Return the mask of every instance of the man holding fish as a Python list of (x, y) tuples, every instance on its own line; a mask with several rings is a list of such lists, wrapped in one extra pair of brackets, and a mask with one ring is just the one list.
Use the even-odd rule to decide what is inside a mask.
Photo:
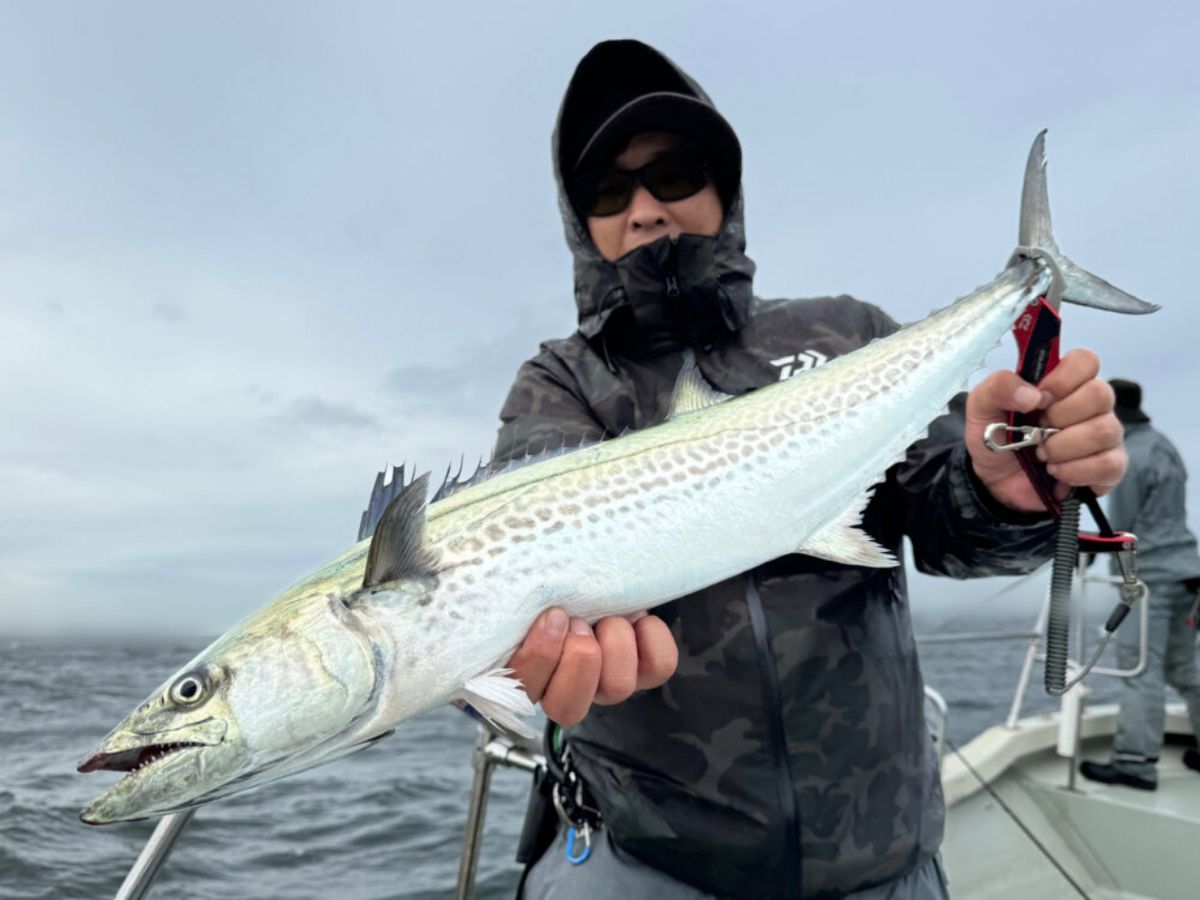
[[(592, 835), (586, 858), (564, 833), (527, 872), (523, 896), (655, 897), (947, 897), (938, 853), (944, 813), (934, 754), (923, 718), (923, 690), (901, 569), (857, 566), (797, 553), (786, 556), (653, 611), (589, 622), (554, 607), (541, 615), (510, 662), (531, 698), (568, 731), (569, 760), (603, 829)], [(573, 255), (579, 330), (565, 340), (547, 342), (520, 370), (502, 411), (496, 458), (511, 459), (655, 425), (667, 418), (680, 367), (691, 357), (715, 390), (738, 396), (852, 351), (899, 328), (882, 310), (848, 297), (768, 302), (752, 296), (753, 263), (744, 254), (740, 145), (732, 129), (695, 82), (657, 51), (636, 41), (608, 41), (595, 46), (578, 65), (561, 108), (554, 140), (555, 173), (568, 244)], [(993, 372), (938, 420), (877, 488), (862, 517), (862, 530), (895, 554), (907, 534), (920, 570), (956, 577), (1027, 573), (1051, 557), (1054, 524), (1013, 454), (985, 450), (982, 430), (1012, 412), (1040, 411), (1042, 423), (1060, 430), (1036, 451), (1065, 494), (1069, 486), (1090, 486), (1102, 495), (1119, 481), (1126, 467), (1121, 428), (1095, 353), (1075, 349), (1037, 386), (1008, 371)]]

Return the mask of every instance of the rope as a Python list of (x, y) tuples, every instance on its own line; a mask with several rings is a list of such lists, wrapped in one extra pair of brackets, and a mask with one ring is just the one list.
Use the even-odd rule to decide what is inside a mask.
[(1082, 888), (1061, 865), (1044, 845), (1021, 820), (985, 779), (978, 772), (970, 763), (955, 744), (947, 737), (946, 742), (957, 757), (988, 794), (1021, 830), (1062, 876), (1084, 900), (1091, 900), (1090, 896)]

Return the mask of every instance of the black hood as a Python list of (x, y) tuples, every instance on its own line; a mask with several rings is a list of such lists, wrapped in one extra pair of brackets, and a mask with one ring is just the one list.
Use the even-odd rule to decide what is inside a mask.
[(600, 340), (635, 356), (640, 351), (656, 353), (676, 347), (709, 344), (740, 329), (746, 323), (752, 298), (753, 262), (746, 256), (740, 171), (717, 236), (683, 235), (677, 242), (664, 238), (630, 252), (614, 263), (603, 258), (589, 236), (586, 225), (573, 208), (567, 189), (575, 154), (591, 135), (580, 132), (580, 124), (596, 120), (590, 107), (610, 84), (629, 92), (631, 78), (645, 78), (645, 93), (670, 90), (696, 99), (719, 116), (707, 95), (690, 77), (655, 49), (636, 41), (606, 41), (593, 48), (577, 68), (564, 97), (553, 136), (553, 157), (560, 209), (567, 243), (574, 260), (575, 297), (581, 333), (591, 340)]

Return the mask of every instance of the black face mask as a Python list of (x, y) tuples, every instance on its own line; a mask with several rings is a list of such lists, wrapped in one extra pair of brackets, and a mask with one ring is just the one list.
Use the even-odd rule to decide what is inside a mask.
[(735, 332), (740, 324), (733, 304), (718, 280), (715, 262), (716, 238), (685, 233), (675, 240), (665, 237), (630, 251), (614, 263), (625, 297), (606, 324), (601, 336), (610, 350), (634, 357), (659, 354), (685, 348), (704, 348)]

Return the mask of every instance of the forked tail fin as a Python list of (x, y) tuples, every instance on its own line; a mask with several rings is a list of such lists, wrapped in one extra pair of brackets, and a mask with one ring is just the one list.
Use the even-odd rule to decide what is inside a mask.
[[(1063, 301), (1126, 314), (1144, 314), (1156, 311), (1159, 307), (1136, 298), (1077, 265), (1063, 254), (1053, 237), (1046, 179), (1045, 134), (1044, 129), (1036, 137), (1028, 157), (1024, 180), (1020, 219), (1018, 255), (1037, 255), (1048, 259), (1058, 271), (1057, 285)], [(1026, 250), (1036, 252), (1022, 253)]]

